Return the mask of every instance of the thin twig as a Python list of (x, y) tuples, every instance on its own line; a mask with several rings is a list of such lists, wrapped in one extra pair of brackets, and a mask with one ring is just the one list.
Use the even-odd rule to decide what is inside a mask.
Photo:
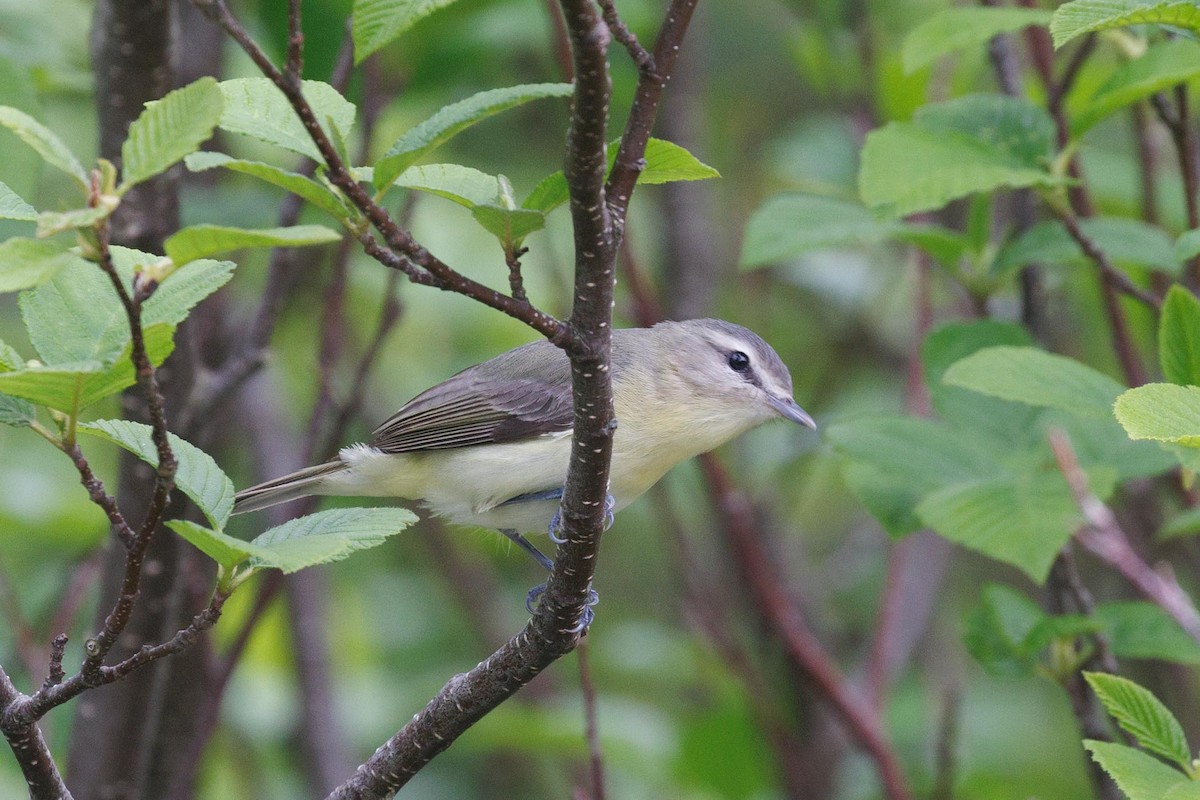
[(589, 756), (589, 773), (591, 778), (590, 797), (594, 800), (606, 800), (604, 759), (600, 741), (597, 708), (597, 693), (592, 679), (587, 641), (581, 641), (576, 649), (580, 673), (580, 681), (585, 713), (585, 735)]
[(301, 0), (288, 0), (288, 33), (287, 52), (284, 73), (287, 79), (298, 85), (301, 81), (303, 69), (303, 54), (304, 38), (302, 26), (302, 5)]
[(641, 45), (637, 38), (621, 19), (615, 7), (613, 0), (598, 0), (605, 22), (613, 36), (627, 51), (641, 73), (646, 74), (652, 74), (655, 70), (655, 64), (653, 56)]
[(1193, 638), (1200, 642), (1200, 614), (1164, 563), (1161, 571), (1153, 570), (1134, 550), (1111, 509), (1090, 491), (1086, 474), (1080, 467), (1067, 435), (1060, 430), (1050, 430), (1047, 435), (1060, 468), (1087, 523), (1075, 534), (1076, 538), (1085, 548), (1117, 570), (1144, 596), (1159, 606), (1169, 615)]

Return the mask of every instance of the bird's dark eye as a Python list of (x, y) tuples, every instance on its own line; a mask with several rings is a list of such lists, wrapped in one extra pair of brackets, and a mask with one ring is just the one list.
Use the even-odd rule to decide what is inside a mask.
[(738, 351), (734, 351), (728, 357), (728, 363), (731, 369), (742, 374), (750, 370), (750, 359), (744, 352)]

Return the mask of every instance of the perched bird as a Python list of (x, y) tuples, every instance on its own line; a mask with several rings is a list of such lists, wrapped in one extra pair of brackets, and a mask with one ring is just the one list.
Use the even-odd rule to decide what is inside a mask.
[[(521, 533), (549, 528), (552, 539), (569, 462), (573, 421), (570, 365), (564, 351), (542, 340), (514, 349), (461, 372), (415, 397), (382, 424), (367, 443), (347, 446), (334, 459), (249, 488), (237, 494), (234, 513), (252, 511), (308, 495), (381, 496), (417, 501), (453, 523), (498, 529), (549, 568), (551, 563)], [(815, 429), (814, 420), (793, 401), (791, 375), (775, 351), (756, 334), (740, 326), (713, 318), (613, 330), (611, 365), (616, 419), (610, 475), (610, 512), (620, 511), (653, 485), (675, 464), (714, 448), (769, 419), (781, 417)]]

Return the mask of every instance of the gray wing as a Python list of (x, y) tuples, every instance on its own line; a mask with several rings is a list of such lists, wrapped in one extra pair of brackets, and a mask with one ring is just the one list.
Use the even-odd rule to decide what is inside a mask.
[(574, 426), (569, 364), (565, 354), (547, 342), (537, 342), (513, 350), (462, 372), (422, 393), (406, 404), (375, 431), (370, 444), (386, 453), (397, 453), (444, 449), (523, 440), (547, 434), (569, 431)]

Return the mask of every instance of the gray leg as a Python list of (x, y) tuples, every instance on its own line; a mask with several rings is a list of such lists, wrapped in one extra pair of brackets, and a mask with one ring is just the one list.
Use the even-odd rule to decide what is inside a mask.
[(540, 565), (549, 572), (552, 568), (553, 564), (552, 560), (538, 549), (521, 534), (517, 531), (513, 529), (500, 529), (500, 533), (515, 543), (537, 560)]

